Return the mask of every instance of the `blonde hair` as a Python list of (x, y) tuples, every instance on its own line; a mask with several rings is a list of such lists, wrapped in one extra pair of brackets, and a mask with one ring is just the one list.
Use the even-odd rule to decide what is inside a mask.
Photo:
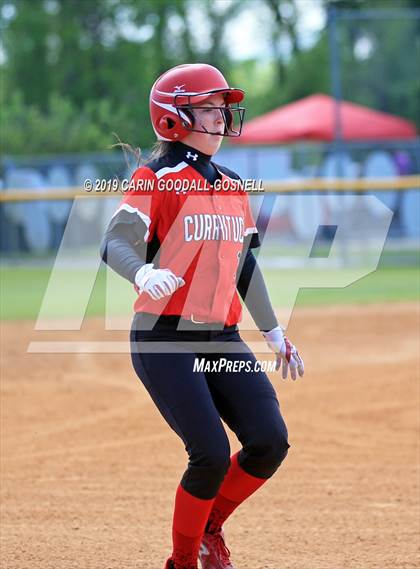
[(169, 153), (171, 146), (174, 142), (158, 140), (153, 146), (152, 149), (150, 156), (148, 158), (149, 160), (153, 160), (161, 157), (164, 156)]
[[(170, 150), (172, 142), (159, 140), (154, 143), (150, 154), (147, 158), (147, 160), (142, 160), (142, 152), (140, 147), (134, 147), (128, 143), (122, 142), (116, 133), (113, 133), (118, 142), (112, 145), (111, 148), (120, 147), (123, 152), (126, 165), (129, 170), (133, 170), (138, 168), (143, 164), (166, 155)], [(134, 166), (131, 164), (134, 158)]]

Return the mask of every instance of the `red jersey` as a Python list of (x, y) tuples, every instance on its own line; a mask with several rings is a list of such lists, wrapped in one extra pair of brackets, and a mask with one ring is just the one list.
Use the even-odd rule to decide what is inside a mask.
[(203, 176), (186, 161), (181, 161), (173, 166), (166, 166), (155, 171), (147, 165), (138, 169), (132, 177), (131, 189), (125, 196), (117, 211), (125, 210), (138, 216), (146, 226), (144, 241), (149, 244), (156, 238), (159, 243), (159, 250), (153, 260), (154, 268), (169, 268), (176, 276), (184, 278), (186, 284), (171, 295), (155, 301), (145, 292), (139, 295), (134, 306), (135, 312), (147, 312), (159, 315), (179, 315), (183, 318), (201, 322), (220, 322), (230, 326), (241, 320), (242, 308), (236, 289), (238, 266), (243, 249), (244, 237), (258, 232), (250, 209), (248, 194), (241, 189), (239, 182), (220, 171), (221, 177), (212, 187)]

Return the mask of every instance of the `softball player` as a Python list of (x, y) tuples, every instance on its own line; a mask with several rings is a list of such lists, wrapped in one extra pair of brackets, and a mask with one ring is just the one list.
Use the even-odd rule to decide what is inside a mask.
[[(153, 85), (150, 96), (150, 114), (158, 142), (152, 159), (134, 173), (129, 191), (111, 220), (101, 247), (102, 257), (109, 266), (133, 283), (138, 294), (130, 337), (133, 368), (166, 421), (183, 441), (189, 458), (188, 465), (176, 492), (172, 529), (173, 551), (164, 569), (196, 569), (199, 559), (203, 569), (234, 569), (221, 527), (235, 509), (274, 474), (286, 456), (289, 446), (286, 428), (275, 392), (266, 374), (257, 369), (255, 356), (239, 336), (237, 324), (241, 317), (240, 294), (258, 327), (277, 356), (277, 369), (282, 366), (282, 377), (303, 375), (304, 365), (296, 349), (287, 339), (274, 314), (260, 269), (252, 252), (260, 243), (246, 193), (240, 190), (237, 174), (211, 161), (224, 136), (240, 136), (244, 110), (239, 104), (244, 96), (243, 90), (230, 88), (220, 71), (206, 64), (180, 65), (164, 73)], [(222, 419), (236, 435), (242, 446), (241, 451), (232, 456)]]

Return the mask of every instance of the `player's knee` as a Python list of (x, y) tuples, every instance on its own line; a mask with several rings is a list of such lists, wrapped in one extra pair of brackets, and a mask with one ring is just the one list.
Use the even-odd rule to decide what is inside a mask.
[(181, 484), (184, 488), (194, 496), (198, 498), (207, 500), (212, 499), (216, 496), (229, 467), (220, 462), (216, 465), (200, 467), (194, 466), (189, 466), (183, 477)]
[(261, 474), (264, 473), (265, 477), (271, 476), (279, 467), (287, 456), (289, 445), (287, 438), (283, 433), (273, 433), (271, 437), (264, 440), (260, 441), (257, 447), (257, 452), (261, 457)]
[(216, 482), (216, 480), (221, 483), (227, 472), (229, 468), (230, 464), (230, 448), (219, 449), (215, 449), (207, 452), (203, 458), (201, 464), (202, 469), (207, 471), (209, 475), (213, 477)]
[(268, 454), (269, 460), (267, 461), (271, 463), (272, 469), (277, 470), (288, 454), (288, 450), (290, 446), (288, 442), (287, 435), (282, 432), (278, 432), (272, 439)]
[(249, 474), (263, 478), (270, 478), (278, 469), (286, 457), (290, 446), (287, 437), (287, 431), (279, 430), (267, 434), (266, 436), (258, 435), (255, 439), (244, 451), (243, 467)]
[(183, 487), (193, 495), (202, 499), (211, 499), (216, 496), (230, 465), (230, 448), (228, 442), (227, 444), (213, 447), (191, 455), (188, 468), (184, 475), (182, 482)]

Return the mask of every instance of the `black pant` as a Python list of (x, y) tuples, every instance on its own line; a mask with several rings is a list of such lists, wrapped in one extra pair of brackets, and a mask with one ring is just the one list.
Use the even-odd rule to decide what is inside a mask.
[[(166, 421), (183, 441), (189, 456), (188, 467), (181, 482), (184, 489), (196, 497), (207, 500), (215, 497), (229, 467), (230, 461), (230, 446), (221, 418), (237, 436), (243, 447), (239, 456), (239, 464), (248, 474), (261, 478), (270, 478), (284, 459), (288, 451), (287, 431), (274, 389), (266, 374), (262, 371), (236, 372), (223, 369), (216, 371), (194, 371), (194, 359), (203, 357), (210, 367), (221, 358), (245, 363), (236, 366), (254, 366), (255, 357), (248, 346), (241, 340), (236, 326), (209, 331), (197, 324), (195, 330), (177, 332), (173, 317), (161, 317), (153, 330), (148, 330), (150, 315), (138, 312), (134, 318), (130, 336), (132, 362), (136, 372)], [(203, 342), (210, 346), (217, 345), (220, 351), (212, 353), (203, 350)]]

